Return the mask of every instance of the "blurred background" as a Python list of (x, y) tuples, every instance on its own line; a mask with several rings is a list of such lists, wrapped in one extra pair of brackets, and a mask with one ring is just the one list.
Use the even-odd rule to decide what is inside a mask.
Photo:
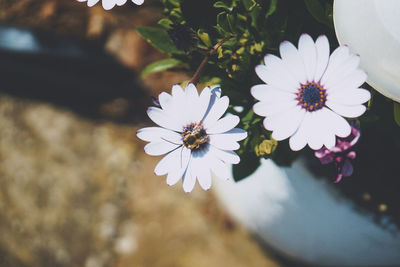
[(145, 66), (163, 56), (143, 40), (134, 29), (140, 25), (155, 25), (162, 12), (156, 1), (146, 0), (144, 5), (139, 7), (128, 1), (126, 5), (105, 12), (99, 3), (91, 8), (74, 0), (0, 0), (0, 266), (257, 266), (279, 266), (284, 262), (272, 253), (265, 253), (254, 238), (231, 219), (217, 203), (212, 190), (204, 192), (197, 186), (191, 194), (184, 194), (180, 183), (172, 187), (166, 186), (165, 177), (156, 177), (152, 171), (160, 158), (147, 156), (143, 151), (144, 144), (135, 137), (136, 130), (151, 123), (144, 112), (152, 97), (163, 91), (169, 91), (172, 85), (190, 79), (185, 74), (168, 72), (153, 74), (143, 79), (138, 76)]

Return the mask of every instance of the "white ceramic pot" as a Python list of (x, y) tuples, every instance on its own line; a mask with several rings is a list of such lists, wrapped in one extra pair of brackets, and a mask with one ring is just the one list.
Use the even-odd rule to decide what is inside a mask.
[(317, 179), (304, 165), (302, 159), (296, 160), (290, 168), (283, 168), (278, 166), (271, 160), (262, 159), (260, 167), (251, 175), (239, 182), (215, 180), (214, 187), (217, 197), (235, 219), (258, 236), (269, 245), (288, 257), (301, 262), (322, 265), (355, 265), (359, 266), (374, 265), (400, 265), (400, 235), (396, 235), (376, 225), (372, 220), (372, 215), (362, 214), (355, 211), (351, 202), (340, 197), (333, 187), (335, 186), (332, 182), (326, 179)]
[(361, 66), (368, 74), (368, 82), (371, 86), (384, 95), (400, 103), (400, 0), (334, 0), (334, 10), (333, 8), (335, 31), (340, 44), (347, 44), (353, 53), (358, 53), (361, 57)]

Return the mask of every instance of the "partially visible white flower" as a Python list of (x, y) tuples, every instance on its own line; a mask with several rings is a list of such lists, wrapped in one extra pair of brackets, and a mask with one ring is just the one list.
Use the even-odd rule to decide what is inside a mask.
[[(105, 10), (109, 10), (113, 8), (116, 5), (120, 6), (124, 5), (127, 1), (128, 0), (102, 0), (102, 5)], [(101, 0), (78, 0), (76, 1), (83, 2), (87, 2), (87, 4), (90, 8), (91, 7), (98, 3)], [(138, 5), (139, 5), (143, 4), (144, 0), (132, 0), (132, 2)]]
[(178, 85), (174, 85), (172, 89), (172, 95), (164, 92), (159, 95), (159, 101), (161, 108), (151, 107), (146, 111), (150, 119), (161, 127), (149, 127), (141, 129), (136, 133), (139, 138), (150, 143), (145, 146), (145, 152), (150, 155), (158, 156), (168, 153), (157, 165), (154, 170), (156, 175), (167, 175), (167, 185), (175, 185), (182, 177), (184, 192), (191, 192), (195, 185), (197, 179), (200, 185), (205, 191), (211, 187), (211, 173), (218, 177), (226, 179), (230, 178), (229, 164), (237, 164), (240, 160), (239, 156), (233, 151), (239, 149), (238, 141), (242, 140), (247, 137), (247, 132), (238, 128), (234, 128), (240, 121), (239, 116), (229, 115), (221, 118), (228, 108), (229, 100), (227, 96), (221, 97), (221, 89), (205, 87), (199, 96), (196, 87), (192, 84), (188, 84), (184, 90)]
[[(400, 8), (400, 1), (396, 0), (376, 1), (378, 0), (335, 0), (333, 7), (333, 19), (337, 38), (340, 44), (348, 44), (351, 50), (358, 53), (362, 56), (360, 65), (368, 74), (368, 78), (367, 82), (375, 89), (387, 97), (395, 101), (400, 103), (400, 44), (400, 18), (399, 14)], [(358, 23), (368, 17), (368, 23)], [(359, 34), (364, 32), (369, 34)], [(393, 105), (389, 101), (388, 104)]]
[(281, 58), (271, 55), (266, 55), (264, 59), (265, 65), (256, 66), (256, 73), (266, 84), (256, 85), (251, 88), (251, 94), (260, 101), (253, 106), (254, 113), (265, 117), (263, 124), (266, 129), (272, 131), (272, 137), (279, 141), (290, 137), (289, 142), (291, 149), (295, 151), (302, 149), (308, 144), (314, 150), (320, 149), (324, 145), (328, 148), (334, 147), (336, 140), (336, 136), (345, 137), (349, 135), (351, 131), (350, 124), (342, 117), (354, 118), (363, 114), (367, 108), (361, 104), (370, 99), (370, 94), (368, 90), (357, 88), (365, 82), (367, 77), (366, 73), (358, 68), (360, 60), (359, 56), (350, 53), (348, 46), (340, 46), (329, 56), (329, 43), (326, 36), (319, 36), (315, 43), (309, 35), (303, 34), (299, 40), (298, 49), (291, 43), (287, 41), (282, 42), (280, 46)]

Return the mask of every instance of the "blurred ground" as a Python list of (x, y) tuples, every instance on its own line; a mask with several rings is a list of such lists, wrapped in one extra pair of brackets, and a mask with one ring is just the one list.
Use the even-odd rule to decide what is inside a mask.
[(263, 253), (246, 232), (236, 225), (219, 209), (211, 191), (205, 192), (198, 188), (191, 194), (184, 194), (180, 184), (171, 188), (166, 185), (164, 179), (154, 175), (153, 170), (158, 159), (143, 154), (143, 144), (135, 138), (136, 127), (130, 127), (86, 121), (67, 111), (45, 104), (16, 99), (1, 95), (0, 100), (0, 234), (0, 266), (236, 266), (276, 266)]
[[(0, 266), (7, 266), (217, 266), (278, 266), (276, 262), (263, 252), (249, 234), (231, 220), (218, 206), (211, 191), (205, 192), (196, 187), (193, 193), (185, 195), (180, 184), (173, 187), (167, 187), (164, 177), (158, 177), (153, 174), (153, 169), (159, 158), (144, 155), (143, 144), (135, 136), (136, 130), (145, 125), (124, 125), (102, 120), (90, 120), (55, 105), (0, 94)], [(153, 25), (157, 20), (161, 10), (149, 0), (140, 9), (129, 2), (125, 7), (106, 12), (99, 6), (88, 8), (85, 3), (79, 3), (73, 0), (0, 0), (0, 21), (7, 23), (49, 30), (60, 34), (93, 40), (102, 45), (133, 71), (140, 72), (144, 66), (162, 56), (144, 42), (132, 28), (137, 25)], [(151, 75), (142, 82), (149, 90), (149, 95), (155, 95), (162, 90), (169, 90), (172, 84), (188, 79), (184, 74), (167, 73)], [(105, 105), (102, 113), (107, 112), (114, 107)]]

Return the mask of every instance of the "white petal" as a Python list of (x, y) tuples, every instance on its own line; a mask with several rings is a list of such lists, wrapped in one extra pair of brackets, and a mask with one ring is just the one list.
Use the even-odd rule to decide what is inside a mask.
[[(216, 87), (212, 88), (211, 92), (212, 96), (212, 100), (213, 100), (220, 98), (221, 98), (222, 91), (220, 87)], [(213, 102), (215, 101), (211, 101)]]
[(271, 116), (286, 111), (286, 110), (296, 106), (298, 103), (293, 97), (293, 100), (280, 102), (267, 103), (262, 101), (257, 103), (253, 106), (253, 111), (257, 114), (261, 116)]
[[(187, 168), (188, 164), (191, 154), (191, 150), (185, 147), (184, 147), (176, 149), (176, 154), (174, 159), (170, 161), (165, 163), (165, 165), (160, 167), (167, 168), (169, 168), (166, 183), (171, 186), (177, 183), (182, 177)], [(170, 153), (175, 153), (175, 151), (174, 151)]]
[(225, 135), (220, 135), (216, 134), (218, 135), (210, 135), (209, 138), (209, 143), (214, 146), (220, 149), (225, 150), (236, 150), (240, 148), (240, 146), (235, 140), (227, 138)]
[(133, 0), (131, 1), (137, 5), (142, 5), (144, 2), (144, 0)]
[(200, 95), (198, 103), (198, 107), (195, 109), (197, 110), (194, 118), (195, 121), (201, 121), (204, 116), (209, 106), (210, 102), (211, 95), (211, 91), (209, 87), (205, 87), (202, 91)]
[(210, 155), (209, 158), (210, 165), (212, 173), (216, 176), (221, 179), (228, 180), (231, 178), (231, 173), (229, 167), (230, 166), (219, 159), (212, 155)]
[(127, 0), (116, 0), (115, 3), (119, 6), (121, 6), (125, 4)]
[[(295, 79), (291, 77), (291, 73), (284, 68), (283, 63), (279, 64), (275, 64), (279, 66), (278, 68), (273, 68), (269, 66), (264, 65), (260, 65), (256, 66), (255, 70), (260, 79), (269, 85), (284, 91), (293, 92), (299, 88), (299, 83)], [(272, 55), (265, 56), (270, 58), (274, 57), (280, 60), (280, 59)]]
[(275, 140), (280, 141), (285, 139), (289, 137), (294, 134), (300, 125), (304, 117), (306, 111), (299, 106), (295, 106), (295, 107), (291, 109), (286, 112), (279, 114), (275, 116), (267, 117), (264, 121), (264, 127), (269, 130), (273, 131), (272, 136)]
[(194, 84), (190, 83), (186, 86), (185, 91), (185, 93), (188, 98), (192, 100), (190, 101), (197, 102), (199, 96), (198, 93), (197, 89)]
[(326, 108), (323, 108), (325, 114), (324, 115), (325, 120), (328, 122), (334, 134), (340, 137), (347, 137), (351, 132), (351, 128), (349, 124), (344, 118), (332, 111)]
[(167, 185), (171, 186), (176, 184), (182, 177), (184, 172), (187, 169), (172, 169), (174, 170), (170, 170), (168, 173), (166, 180)]
[(226, 163), (229, 163), (236, 164), (240, 162), (240, 158), (235, 152), (227, 150), (222, 150), (210, 145), (209, 148), (209, 153), (211, 153), (216, 157), (222, 161)]
[(316, 150), (320, 149), (323, 145), (323, 136), (325, 133), (325, 129), (323, 128), (324, 122), (324, 118), (321, 113), (321, 109), (310, 113), (310, 118), (308, 126), (309, 127), (308, 132), (308, 143), (311, 149)]
[(272, 54), (268, 54), (264, 57), (265, 65), (256, 66), (256, 72), (261, 79), (266, 83), (273, 86), (283, 90), (291, 92), (297, 89), (299, 83), (292, 75), (288, 70), (284, 64), (281, 59)]
[(336, 142), (336, 138), (335, 134), (324, 134), (322, 137), (323, 141), (323, 145), (324, 144), (326, 148), (330, 149), (335, 146)]
[[(182, 131), (183, 126), (193, 122), (198, 122), (194, 120), (193, 115), (197, 112), (193, 109), (198, 107), (197, 101), (196, 104), (189, 100), (186, 94), (183, 90), (180, 85), (174, 85), (172, 88), (172, 103), (165, 109), (167, 116), (174, 120), (174, 122), (180, 126)], [(160, 104), (162, 104), (161, 101), (160, 99)]]
[(326, 81), (334, 71), (338, 68), (348, 59), (349, 55), (349, 48), (346, 46), (340, 46), (334, 50), (329, 59), (328, 65), (321, 79), (321, 85), (324, 85)]
[(319, 125), (319, 133), (318, 133), (322, 141), (322, 143), (326, 148), (330, 149), (335, 145), (336, 141), (336, 137), (335, 133), (336, 129), (335, 130), (333, 126), (332, 128), (332, 123), (325, 119), (327, 118), (325, 117), (324, 116), (322, 109), (319, 113), (321, 117)]
[(150, 119), (155, 123), (162, 127), (176, 131), (182, 131), (182, 125), (177, 122), (174, 118), (169, 115), (164, 111), (158, 108), (154, 107), (151, 107), (147, 109), (147, 113)]
[[(221, 89), (217, 87), (211, 90), (211, 94), (209, 102), (209, 104), (202, 120), (204, 122), (205, 119), (209, 114), (211, 110), (219, 99), (221, 98)], [(229, 103), (229, 98), (228, 100), (228, 105)], [(218, 117), (217, 121), (219, 119)]]
[(287, 69), (291, 71), (291, 72), (299, 83), (305, 84), (306, 82), (306, 76), (304, 64), (298, 51), (295, 46), (291, 43), (287, 41), (285, 41), (280, 44), (280, 54), (282, 58), (282, 60)]
[(216, 122), (211, 128), (206, 128), (206, 132), (209, 134), (214, 134), (223, 133), (228, 131), (232, 129), (240, 122), (240, 118), (238, 116), (229, 114), (224, 117)]
[(183, 146), (182, 149), (180, 156), (179, 167), (182, 168), (186, 168), (187, 165), (190, 159), (192, 153), (190, 149)]
[(264, 128), (270, 131), (273, 131), (279, 128), (285, 127), (287, 122), (287, 119), (290, 119), (297, 114), (303, 114), (299, 116), (304, 116), (304, 115), (305, 110), (300, 107), (301, 106), (296, 105), (281, 112), (271, 116), (267, 116), (264, 120), (263, 125), (264, 123)]
[(266, 79), (271, 74), (280, 79), (275, 82), (275, 79), (270, 79), (267, 83), (283, 90), (291, 92), (295, 91), (298, 87), (299, 83), (283, 62), (281, 58), (271, 54), (267, 54), (264, 59), (265, 66), (267, 70), (267, 74)]
[(198, 181), (201, 187), (205, 190), (209, 190), (211, 188), (212, 182), (210, 170), (207, 168), (205, 169), (201, 169), (198, 179)]
[(321, 134), (323, 144), (329, 149), (333, 147), (336, 143), (336, 132), (345, 132), (348, 124), (344, 119), (339, 116), (340, 118), (333, 118), (333, 120), (332, 121), (332, 116), (338, 116), (337, 114), (330, 114), (333, 113), (333, 112), (327, 108), (322, 108), (318, 113), (320, 116), (319, 122), (320, 126), (320, 136)]
[(173, 104), (173, 99), (171, 95), (165, 92), (161, 92), (163, 93), (160, 93), (158, 99), (160, 103), (162, 109), (166, 111), (168, 111), (171, 107), (172, 102)]
[(87, 3), (89, 7), (91, 7), (98, 3), (100, 1), (98, 0), (88, 0), (87, 2), (89, 3)]
[(109, 10), (113, 8), (115, 5), (115, 1), (113, 0), (103, 0), (102, 3), (102, 5), (105, 10)]
[(209, 165), (210, 165), (207, 159), (207, 157), (203, 157), (201, 158), (193, 158), (191, 163), (192, 171), (193, 176), (196, 176), (199, 183), (201, 187), (205, 190), (209, 190), (211, 187), (212, 182), (210, 170)]
[(156, 142), (152, 142), (148, 144), (144, 147), (144, 150), (148, 155), (157, 156), (165, 154), (175, 149), (181, 145), (170, 143), (172, 142), (168, 142), (161, 140), (163, 141)]
[(175, 109), (174, 114), (171, 114), (171, 117), (178, 121), (180, 125), (187, 125), (191, 123), (198, 123), (201, 118), (201, 114), (198, 113), (199, 105), (199, 96), (196, 87), (192, 84), (188, 84), (185, 89), (184, 96), (180, 95), (179, 88), (175, 89), (179, 97), (174, 105)]
[(264, 91), (268, 90), (269, 88), (269, 86), (265, 84), (259, 84), (252, 87), (251, 86), (250, 92), (252, 96), (258, 100), (265, 98), (264, 95)]
[(176, 144), (182, 144), (182, 138), (180, 134), (165, 128), (157, 127), (147, 127), (141, 129), (137, 131), (137, 137), (144, 141), (151, 142), (165, 140), (165, 141), (169, 141)]
[(366, 110), (366, 107), (362, 105), (357, 105), (353, 106), (345, 105), (329, 100), (330, 101), (326, 101), (326, 105), (336, 113), (342, 116), (350, 118), (354, 118), (358, 117), (363, 114)]
[(297, 151), (300, 150), (306, 146), (309, 138), (309, 132), (308, 134), (309, 129), (310, 119), (311, 119), (310, 112), (306, 112), (303, 120), (296, 132), (290, 137), (289, 142), (290, 147), (293, 151)]
[(316, 71), (315, 69), (314, 81), (318, 82), (321, 78), (325, 71), (328, 65), (330, 48), (329, 47), (329, 43), (328, 38), (324, 35), (322, 35), (317, 38), (315, 45), (317, 54)]
[(221, 117), (226, 111), (228, 107), (229, 103), (229, 98), (226, 96), (220, 98), (216, 98), (215, 101), (211, 107), (209, 107), (209, 111), (208, 111), (203, 119), (203, 124), (205, 128), (209, 128), (213, 126)]
[(246, 138), (247, 136), (247, 132), (244, 130), (239, 128), (235, 128), (222, 134), (218, 134), (225, 138), (232, 139), (230, 140), (236, 141), (240, 141)]
[(331, 73), (329, 77), (326, 77), (326, 80), (324, 85), (327, 89), (341, 83), (346, 77), (353, 74), (353, 73), (357, 68), (360, 62), (360, 57), (357, 55), (352, 55), (348, 57), (348, 58), (339, 68)]
[(307, 34), (302, 34), (299, 40), (298, 49), (299, 52), (302, 58), (306, 72), (306, 75), (307, 81), (313, 81), (315, 72), (317, 57), (315, 45), (313, 39)]
[[(162, 159), (160, 161), (156, 166), (154, 171), (156, 175), (163, 175), (175, 170), (184, 169), (186, 169), (188, 162), (188, 157), (187, 153), (184, 153), (186, 147), (182, 147), (175, 150), (168, 154)], [(189, 157), (190, 155), (190, 150), (189, 152)]]
[(366, 102), (370, 99), (371, 95), (369, 91), (365, 89), (344, 89), (342, 90), (337, 90), (327, 96), (327, 99), (337, 103), (340, 103), (346, 105), (359, 105)]
[(342, 81), (340, 81), (333, 86), (331, 87), (326, 87), (327, 91), (328, 95), (329, 94), (335, 91), (350, 88), (357, 88), (363, 84), (366, 80), (367, 78), (367, 74), (363, 71), (358, 69), (354, 71), (353, 71), (346, 76)]
[(196, 178), (193, 174), (192, 165), (191, 167), (192, 163), (193, 162), (189, 162), (188, 168), (186, 170), (183, 177), (183, 188), (186, 193), (188, 193), (192, 191), (194, 187), (196, 182)]
[(267, 102), (283, 101), (292, 99), (294, 98), (294, 94), (286, 91), (280, 90), (269, 85), (264, 84), (260, 84), (252, 87), (250, 91), (253, 97), (254, 97), (259, 100)]
[(172, 96), (175, 98), (183, 98), (184, 96), (184, 92), (181, 86), (176, 84), (174, 86), (173, 84), (172, 91)]

